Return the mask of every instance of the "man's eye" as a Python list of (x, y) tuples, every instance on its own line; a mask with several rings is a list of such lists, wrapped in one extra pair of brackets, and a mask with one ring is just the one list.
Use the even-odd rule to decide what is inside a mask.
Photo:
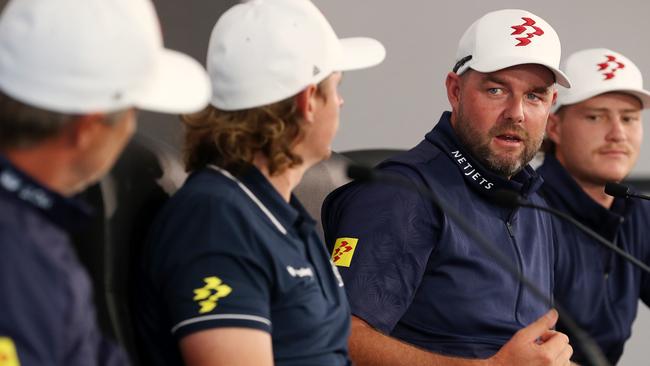
[(626, 123), (633, 123), (640, 120), (640, 118), (636, 116), (623, 116), (622, 119), (623, 122)]
[(498, 88), (490, 88), (488, 89), (487, 90), (488, 94), (497, 95), (502, 94), (502, 89)]
[(533, 101), (541, 100), (541, 98), (536, 94), (532, 93), (528, 93), (526, 96), (527, 99)]

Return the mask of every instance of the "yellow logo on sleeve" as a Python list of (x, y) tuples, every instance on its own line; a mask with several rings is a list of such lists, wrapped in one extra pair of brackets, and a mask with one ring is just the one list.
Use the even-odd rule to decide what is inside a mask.
[(227, 296), (232, 292), (232, 288), (224, 283), (221, 279), (215, 276), (213, 276), (204, 278), (205, 286), (194, 290), (194, 296), (193, 300), (198, 302), (201, 307), (199, 311), (201, 314), (212, 311), (217, 305), (218, 300)]
[(349, 267), (351, 262), (352, 257), (359, 239), (357, 238), (344, 237), (342, 238), (338, 238), (335, 243), (334, 248), (332, 255), (332, 259), (333, 263), (337, 266), (345, 267)]
[(0, 366), (20, 366), (17, 354), (14, 343), (12, 339), (7, 337), (0, 337)]

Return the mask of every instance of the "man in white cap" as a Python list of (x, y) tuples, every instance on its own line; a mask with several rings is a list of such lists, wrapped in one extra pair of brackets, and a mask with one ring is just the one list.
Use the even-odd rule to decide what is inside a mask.
[(153, 225), (143, 257), (138, 289), (137, 316), (148, 364), (163, 365), (350, 365), (347, 342), (350, 328), (350, 314), (342, 283), (315, 228), (315, 222), (292, 193), (308, 168), (329, 157), (343, 101), (337, 90), (343, 71), (369, 67), (382, 62), (385, 52), (383, 46), (373, 38), (339, 38), (319, 10), (309, 0), (255, 0), (236, 5), (223, 14), (214, 27), (209, 44), (207, 63), (213, 86), (211, 105), (199, 113), (185, 116), (185, 165), (191, 174), (183, 186), (168, 202)]
[[(350, 350), (353, 361), (359, 365), (566, 365), (573, 351), (565, 335), (551, 330), (557, 319), (557, 313), (496, 262), (455, 222), (425, 197), (412, 190), (389, 185), (352, 183), (333, 192), (324, 202), (323, 217), (326, 241), (333, 251), (332, 258), (344, 279), (353, 317)], [(567, 77), (559, 70), (560, 41), (552, 27), (538, 16), (522, 10), (502, 10), (486, 14), (471, 25), (461, 38), (453, 71), (447, 75), (446, 86), (451, 112), (444, 112), (435, 127), (416, 148), (380, 163), (377, 169), (387, 174), (395, 174), (433, 190), (468, 220), (501, 252), (509, 257), (529, 280), (551, 298), (553, 287), (553, 233), (551, 217), (538, 211), (505, 209), (491, 202), (491, 193), (499, 189), (513, 190), (539, 204), (543, 202), (537, 191), (542, 181), (528, 164), (541, 144), (548, 115), (556, 96), (555, 83), (569, 87)]]
[[(623, 55), (608, 49), (598, 48), (582, 50), (571, 55), (566, 60), (563, 69), (572, 80), (572, 89), (559, 91), (555, 111), (548, 120), (545, 161), (538, 171), (544, 178), (542, 193), (552, 207), (564, 211), (645, 263), (650, 263), (650, 247), (648, 243), (650, 206), (647, 202), (625, 197), (614, 198), (603, 191), (607, 182), (621, 182), (630, 173), (637, 160), (643, 135), (641, 110), (650, 107), (650, 93), (643, 88), (642, 74), (635, 64)], [(591, 239), (570, 223), (562, 222), (558, 232), (555, 296), (576, 318), (577, 323), (594, 338), (612, 364), (616, 363), (622, 354), (625, 341), (629, 338), (639, 299), (650, 305), (650, 276)], [(576, 353), (574, 359), (579, 362), (584, 361), (583, 354)]]
[(163, 112), (184, 113), (202, 109), (209, 100), (209, 79), (199, 63), (185, 55), (163, 48), (159, 24), (152, 3), (147, 0), (15, 0), (8, 3), (0, 18), (0, 365), (70, 365), (127, 364), (124, 353), (103, 338), (97, 326), (88, 275), (77, 260), (69, 242), (68, 231), (83, 225), (88, 209), (71, 197), (100, 178), (111, 166), (135, 130), (135, 107)]

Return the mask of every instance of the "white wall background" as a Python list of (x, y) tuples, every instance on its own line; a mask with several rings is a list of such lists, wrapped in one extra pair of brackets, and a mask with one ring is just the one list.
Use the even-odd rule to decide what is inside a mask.
[[(387, 49), (387, 58), (383, 64), (374, 69), (346, 73), (341, 91), (346, 102), (342, 111), (341, 128), (333, 146), (335, 150), (341, 151), (368, 148), (408, 148), (416, 144), (436, 123), (440, 114), (448, 105), (443, 86), (446, 74), (453, 65), (457, 43), (465, 29), (476, 19), (488, 11), (506, 8), (519, 8), (528, 10), (542, 17), (555, 28), (563, 44), (563, 56), (583, 48), (604, 47), (619, 51), (633, 60), (646, 76), (646, 84), (650, 87), (650, 32), (648, 25), (650, 2), (643, 0), (600, 1), (578, 0), (517, 1), (507, 0), (478, 0), (444, 1), (405, 0), (399, 1), (356, 0), (352, 1), (314, 0), (332, 24), (340, 37), (364, 35), (374, 37), (382, 41)], [(650, 311), (641, 303), (631, 339), (619, 365), (627, 366), (650, 365)], [(632, 176), (650, 177), (650, 136), (643, 145), (639, 162)], [(645, 123), (650, 123), (650, 113), (644, 112)]]

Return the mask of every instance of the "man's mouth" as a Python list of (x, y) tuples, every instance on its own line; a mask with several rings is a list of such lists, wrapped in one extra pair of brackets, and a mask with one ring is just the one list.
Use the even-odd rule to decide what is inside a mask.
[(623, 146), (615, 146), (611, 145), (613, 146), (604, 146), (597, 150), (598, 153), (602, 155), (609, 156), (626, 156), (630, 154), (630, 150), (627, 147)]
[(518, 145), (523, 142), (523, 140), (519, 135), (515, 134), (507, 133), (503, 133), (505, 134), (500, 134), (494, 137), (498, 140), (498, 141), (504, 144), (513, 145)]

